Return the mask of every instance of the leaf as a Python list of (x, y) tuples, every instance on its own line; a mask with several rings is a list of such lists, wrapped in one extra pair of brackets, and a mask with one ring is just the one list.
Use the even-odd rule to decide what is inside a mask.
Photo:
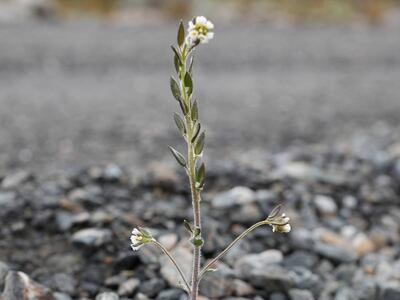
[(185, 76), (184, 77), (184, 81), (185, 85), (188, 90), (189, 97), (192, 94), (193, 90), (193, 83), (192, 78), (189, 72), (186, 72)]
[(178, 50), (173, 46), (171, 46), (171, 48), (173, 51), (178, 60), (179, 64), (182, 65), (182, 60), (181, 55), (180, 55)]
[(178, 129), (182, 135), (185, 135), (186, 131), (185, 124), (181, 117), (178, 115), (180, 114), (174, 113), (174, 120), (176, 125)]
[(187, 115), (188, 111), (188, 108), (185, 102), (181, 99), (179, 102), (179, 104), (184, 115)]
[(180, 21), (179, 30), (178, 28), (177, 42), (179, 46), (182, 46), (183, 42), (184, 44), (185, 37), (185, 33), (184, 26), (182, 21)]
[(280, 204), (278, 204), (271, 212), (268, 216), (267, 220), (268, 219), (270, 220), (275, 218), (279, 215), (282, 208), (282, 205)]
[(186, 166), (186, 161), (183, 155), (173, 148), (174, 147), (168, 146), (171, 152), (179, 164), (184, 167)]
[(203, 131), (198, 138), (196, 144), (194, 148), (194, 152), (196, 155), (200, 155), (202, 153), (204, 146), (205, 134)]
[(205, 174), (205, 166), (203, 162), (200, 167), (196, 170), (196, 188), (200, 189), (202, 188), (204, 184)]
[(139, 230), (144, 236), (148, 237), (152, 237), (151, 236), (150, 232), (145, 229), (146, 228), (140, 227), (139, 226)]
[(184, 225), (186, 230), (187, 230), (191, 233), (193, 233), (193, 230), (191, 224), (186, 220), (184, 220)]
[(193, 71), (194, 57), (192, 56), (190, 60), (188, 71), (193, 78)]
[(199, 133), (201, 128), (201, 124), (199, 123), (197, 123), (195, 128), (194, 129), (192, 138), (191, 143), (193, 143), (196, 139)]
[(191, 118), (193, 122), (196, 122), (198, 119), (198, 109), (197, 100), (195, 100), (192, 105), (191, 112)]
[(180, 67), (180, 63), (179, 59), (175, 54), (174, 56), (174, 66), (177, 73), (179, 73)]
[(171, 91), (173, 95), (177, 101), (180, 101), (181, 97), (181, 94), (179, 86), (175, 79), (172, 76), (170, 79), (170, 85)]

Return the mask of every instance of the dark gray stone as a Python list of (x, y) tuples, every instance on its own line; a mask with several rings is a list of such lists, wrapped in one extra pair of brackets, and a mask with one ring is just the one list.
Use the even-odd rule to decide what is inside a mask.
[(165, 282), (161, 279), (157, 278), (153, 278), (140, 284), (139, 290), (140, 292), (141, 293), (151, 298), (153, 298), (157, 296), (165, 287)]

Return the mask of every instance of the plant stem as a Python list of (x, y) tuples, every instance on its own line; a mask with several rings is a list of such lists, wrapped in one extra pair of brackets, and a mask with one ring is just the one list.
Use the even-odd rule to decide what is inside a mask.
[(219, 254), (206, 265), (200, 273), (199, 276), (199, 281), (201, 280), (204, 275), (205, 275), (209, 268), (221, 258), (238, 242), (255, 229), (260, 226), (265, 225), (270, 223), (266, 220), (264, 220), (257, 223), (256, 223), (243, 232), (232, 242)]
[(168, 257), (175, 267), (180, 275), (185, 285), (188, 292), (189, 293), (191, 292), (191, 288), (186, 277), (183, 272), (176, 260), (174, 258), (164, 246), (159, 242), (155, 240), (152, 242), (161, 249), (164, 253)]
[[(191, 118), (191, 108), (189, 96), (187, 92), (184, 79), (186, 72), (186, 68), (187, 58), (190, 51), (186, 52), (185, 50), (181, 51), (183, 63), (180, 75), (180, 79), (183, 98), (189, 110), (185, 117), (187, 134), (186, 140), (187, 144), (187, 171), (190, 185), (194, 219), (194, 229), (199, 231), (201, 235), (201, 223), (200, 200), (201, 202), (200, 191), (196, 187), (196, 182), (195, 178), (196, 174), (196, 158), (192, 141), (194, 121)], [(190, 300), (197, 300), (198, 295), (199, 277), (200, 268), (201, 246), (197, 246), (193, 245), (193, 258), (191, 287)]]

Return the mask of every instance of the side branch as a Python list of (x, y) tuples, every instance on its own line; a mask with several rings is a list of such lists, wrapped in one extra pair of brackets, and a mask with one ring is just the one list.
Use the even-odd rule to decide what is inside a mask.
[(188, 293), (190, 294), (191, 292), (191, 288), (188, 281), (181, 268), (177, 262), (174, 258), (164, 246), (159, 242), (155, 240), (152, 242), (161, 249), (164, 253), (170, 260), (173, 264), (180, 275), (186, 287)]
[(206, 265), (200, 273), (199, 278), (199, 280), (201, 280), (203, 276), (204, 276), (211, 266), (224, 256), (235, 244), (245, 237), (251, 232), (258, 227), (264, 225), (270, 224), (269, 220), (264, 220), (257, 223), (256, 223), (247, 229), (242, 233), (233, 241), (219, 254)]

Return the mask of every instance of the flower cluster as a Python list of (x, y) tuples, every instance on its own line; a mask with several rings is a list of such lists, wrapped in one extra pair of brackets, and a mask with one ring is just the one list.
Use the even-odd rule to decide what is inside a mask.
[(135, 251), (139, 250), (141, 246), (147, 243), (154, 242), (155, 240), (150, 233), (146, 230), (142, 228), (135, 228), (132, 230), (132, 234), (130, 238), (131, 242), (131, 246), (134, 251)]
[(195, 45), (201, 43), (208, 43), (214, 37), (214, 33), (210, 31), (215, 27), (213, 23), (203, 16), (199, 16), (194, 18), (193, 19), (193, 20), (189, 22), (189, 26), (188, 30), (189, 32), (187, 39), (188, 44), (191, 45)]

